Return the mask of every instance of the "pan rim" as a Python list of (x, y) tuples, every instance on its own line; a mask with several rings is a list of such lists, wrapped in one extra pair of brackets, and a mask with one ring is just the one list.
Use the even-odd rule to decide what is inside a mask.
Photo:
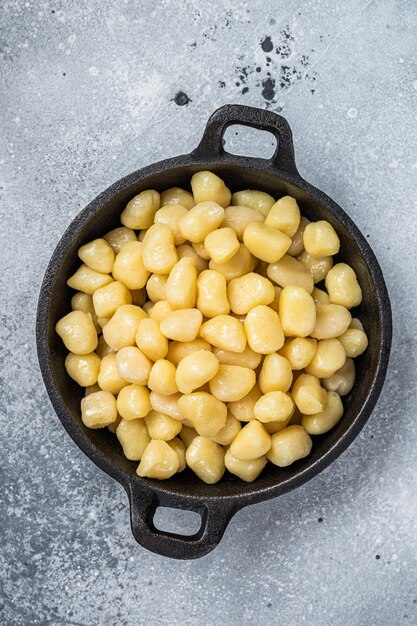
[[(306, 181), (296, 172), (290, 173), (279, 170), (268, 160), (257, 158), (232, 155), (226, 152), (221, 155), (208, 158), (198, 156), (192, 153), (159, 161), (131, 173), (112, 184), (89, 203), (69, 224), (54, 250), (46, 269), (39, 296), (36, 323), (36, 336), (39, 365), (51, 403), (65, 429), (78, 447), (99, 467), (129, 490), (133, 482), (146, 490), (150, 490), (163, 501), (169, 500), (187, 502), (194, 505), (210, 502), (228, 502), (231, 506), (239, 508), (278, 496), (300, 486), (321, 472), (340, 456), (355, 439), (371, 415), (381, 392), (387, 372), (392, 336), (391, 310), (388, 293), (380, 266), (371, 247), (355, 224), (342, 208), (323, 192)], [(148, 177), (162, 171), (192, 166), (207, 169), (226, 166), (260, 171), (278, 178), (282, 181), (293, 185), (323, 204), (346, 229), (354, 240), (367, 264), (375, 289), (381, 323), (381, 340), (378, 353), (378, 358), (370, 387), (361, 408), (350, 425), (327, 451), (303, 470), (279, 483), (260, 488), (256, 486), (256, 481), (250, 484), (242, 483), (243, 491), (235, 494), (217, 495), (196, 495), (172, 491), (164, 482), (131, 476), (118, 467), (84, 436), (67, 409), (54, 378), (48, 351), (47, 323), (50, 310), (50, 298), (55, 270), (65, 256), (69, 243), (83, 228), (95, 211), (119, 192), (138, 182), (145, 182)]]

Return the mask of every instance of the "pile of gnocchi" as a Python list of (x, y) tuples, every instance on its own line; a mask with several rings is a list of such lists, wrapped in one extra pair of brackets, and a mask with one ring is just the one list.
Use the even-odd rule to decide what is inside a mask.
[(88, 428), (108, 428), (117, 438), (127, 459), (138, 462), (137, 475), (164, 480), (189, 467), (204, 483), (218, 483), (226, 470), (248, 483), (257, 478), (268, 462), (283, 468), (310, 454), (313, 436), (324, 434), (337, 424), (343, 415), (342, 397), (351, 391), (355, 378), (354, 358), (366, 351), (368, 340), (361, 323), (349, 310), (361, 304), (362, 292), (353, 268), (333, 259), (341, 247), (337, 233), (328, 221), (311, 222), (301, 215), (296, 200), (288, 195), (277, 199), (262, 191), (248, 190), (231, 193), (222, 179), (210, 171), (200, 171), (191, 177), (191, 192), (178, 188), (142, 191), (127, 204), (120, 216), (122, 226), (80, 247), (77, 253), (83, 265), (66, 282), (76, 292), (71, 299), (71, 311), (56, 323), (56, 331), (69, 351), (65, 361), (66, 372), (86, 391), (81, 403), (81, 419)]

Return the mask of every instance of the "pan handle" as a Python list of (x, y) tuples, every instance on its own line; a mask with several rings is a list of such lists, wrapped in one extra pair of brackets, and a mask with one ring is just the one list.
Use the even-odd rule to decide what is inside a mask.
[(232, 125), (243, 125), (272, 133), (277, 141), (277, 147), (270, 161), (273, 167), (289, 174), (298, 174), (295, 162), (293, 141), (290, 127), (286, 119), (271, 111), (258, 108), (234, 104), (228, 104), (219, 108), (210, 116), (200, 143), (192, 153), (193, 156), (202, 157), (218, 157), (226, 153), (223, 147), (223, 137), (226, 129)]
[[(167, 496), (162, 496), (134, 481), (129, 483), (128, 492), (130, 503), (132, 533), (137, 542), (145, 548), (160, 555), (178, 559), (194, 559), (202, 557), (214, 549), (220, 541), (230, 520), (239, 508), (222, 501), (216, 503), (207, 502), (197, 505), (190, 503), (179, 497)], [(197, 533), (187, 536), (162, 531), (156, 528), (153, 522), (154, 515), (159, 506), (164, 506), (197, 512), (201, 517), (201, 526)]]

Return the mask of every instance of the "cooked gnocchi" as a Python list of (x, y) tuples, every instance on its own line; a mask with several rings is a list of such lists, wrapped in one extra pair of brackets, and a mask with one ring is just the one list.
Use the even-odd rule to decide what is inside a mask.
[(191, 191), (175, 187), (163, 191), (145, 190), (130, 200), (119, 216), (122, 225), (79, 248), (78, 255), (82, 264), (66, 283), (76, 291), (71, 300), (71, 311), (56, 323), (56, 331), (69, 352), (64, 362), (68, 375), (85, 390), (79, 417), (87, 428), (106, 428), (116, 436), (127, 459), (138, 462), (137, 475), (165, 480), (188, 467), (208, 485), (219, 481), (226, 470), (247, 483), (256, 479), (268, 463), (283, 468), (309, 455), (313, 445), (312, 437), (325, 434), (343, 418), (343, 397), (352, 391), (355, 380), (354, 358), (364, 353), (369, 342), (361, 321), (349, 311), (361, 303), (362, 291), (352, 266), (333, 260), (341, 244), (336, 230), (327, 220), (309, 221), (301, 213), (297, 201), (288, 195), (277, 199), (262, 190), (231, 191), (214, 172), (202, 171), (191, 176)]

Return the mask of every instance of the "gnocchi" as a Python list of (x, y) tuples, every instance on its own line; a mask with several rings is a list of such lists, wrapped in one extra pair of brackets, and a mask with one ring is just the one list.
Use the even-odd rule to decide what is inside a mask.
[(77, 249), (81, 265), (66, 282), (75, 292), (67, 313), (56, 324), (56, 331), (68, 352), (64, 364), (69, 377), (83, 389), (80, 417), (86, 428), (106, 428), (116, 435), (126, 459), (138, 463), (137, 476), (165, 480), (188, 468), (209, 485), (220, 481), (226, 470), (247, 483), (256, 479), (268, 463), (284, 468), (306, 457), (313, 447), (313, 437), (327, 433), (343, 418), (344, 406), (355, 383), (355, 359), (367, 349), (368, 338), (361, 322), (349, 311), (362, 302), (362, 290), (354, 269), (344, 262), (332, 263), (341, 246), (337, 231), (327, 220), (309, 221), (295, 198), (287, 195), (276, 198), (262, 190), (231, 190), (214, 171), (198, 171), (191, 177), (190, 190), (174, 187), (161, 192), (151, 189), (140, 191), (120, 212), (121, 225)]

